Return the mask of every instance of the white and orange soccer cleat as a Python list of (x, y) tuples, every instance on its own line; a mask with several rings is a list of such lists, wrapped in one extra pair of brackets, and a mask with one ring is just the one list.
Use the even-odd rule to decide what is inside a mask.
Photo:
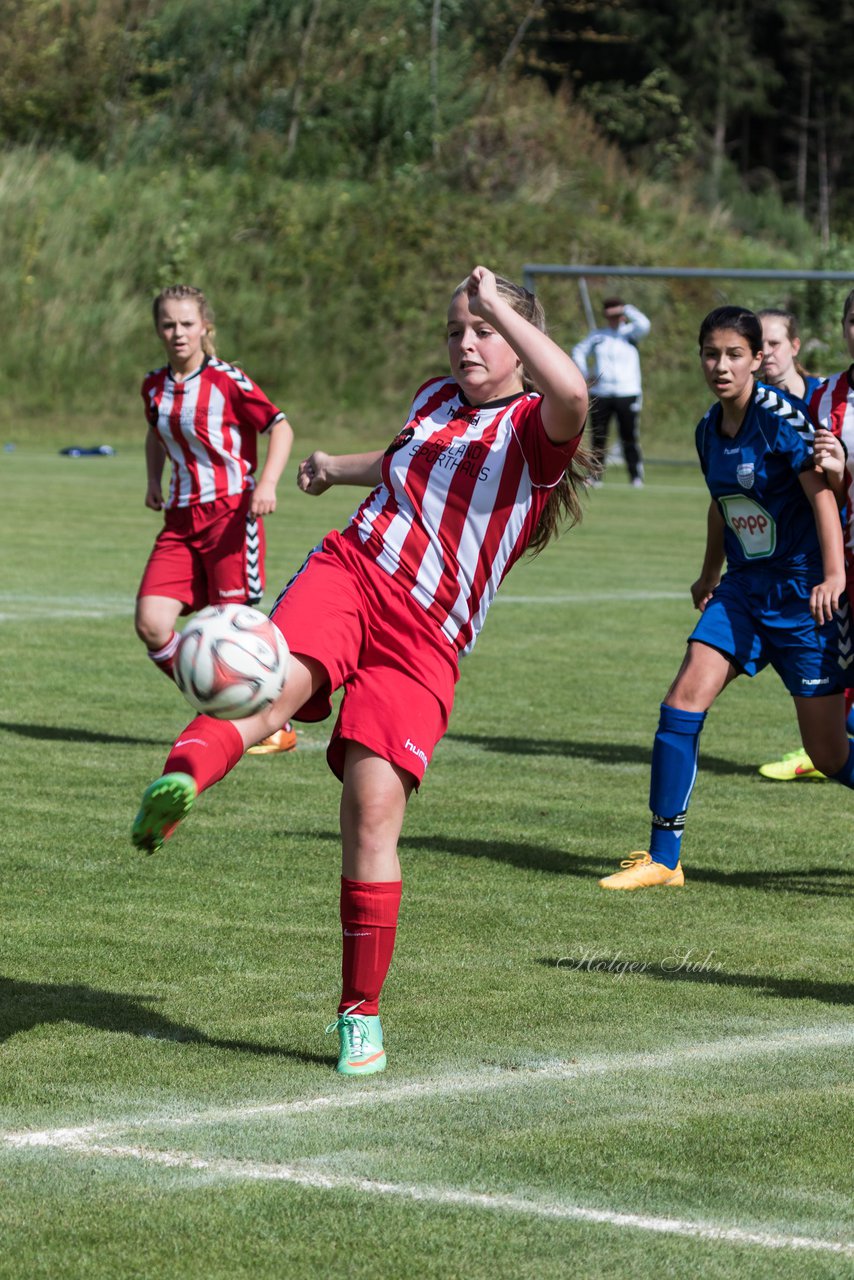
[(621, 870), (599, 880), (600, 887), (611, 890), (633, 890), (649, 887), (680, 887), (686, 884), (680, 861), (675, 868), (669, 868), (652, 860), (647, 851), (637, 851), (621, 862)]
[(288, 721), (285, 726), (271, 735), (249, 748), (247, 754), (269, 754), (293, 751), (297, 746), (297, 739), (296, 732)]

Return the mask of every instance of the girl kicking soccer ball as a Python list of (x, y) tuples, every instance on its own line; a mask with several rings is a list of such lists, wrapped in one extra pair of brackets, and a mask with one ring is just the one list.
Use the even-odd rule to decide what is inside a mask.
[[(156, 539), (137, 594), (135, 628), (155, 665), (172, 679), (174, 658), (180, 637), (175, 628), (178, 617), (211, 605), (230, 603), (256, 604), (263, 594), (265, 547), (263, 517), (276, 509), (276, 487), (290, 453), (294, 433), (285, 417), (241, 369), (215, 357), (213, 314), (204, 293), (190, 286), (177, 285), (164, 289), (153, 302), (154, 325), (168, 358), (168, 364), (146, 376), (141, 389), (149, 429), (146, 439), (147, 488), (145, 506), (164, 511), (164, 527)], [(288, 750), (296, 746), (296, 735), (288, 725), (259, 750)], [(258, 435), (268, 439), (265, 465), (255, 481)], [(162, 472), (168, 456), (172, 469), (168, 495), (162, 493)]]
[(742, 672), (751, 676), (772, 664), (793, 697), (804, 748), (822, 771), (848, 787), (854, 787), (854, 746), (846, 735), (843, 692), (849, 660), (839, 639), (849, 626), (839, 509), (825, 475), (842, 473), (842, 451), (827, 431), (814, 446), (812, 427), (802, 408), (778, 391), (753, 380), (763, 358), (762, 327), (756, 314), (727, 305), (708, 314), (700, 328), (699, 343), (703, 374), (717, 400), (696, 428), (696, 444), (711, 497), (706, 553), (700, 577), (690, 590), (702, 617), (689, 638), (687, 654), (662, 706), (653, 747), (650, 798), (652, 825), (649, 850), (630, 856), (619, 871), (598, 882), (607, 890), (684, 885), (680, 851), (687, 809), (696, 776), (699, 738), (708, 709), (726, 686)]
[(199, 796), (235, 766), (245, 750), (292, 718), (317, 721), (330, 714), (330, 693), (343, 686), (344, 696), (328, 750), (328, 763), (341, 782), (343, 985), (337, 1017), (328, 1029), (339, 1032), (338, 1072), (353, 1076), (381, 1071), (387, 1065), (377, 1001), (392, 957), (401, 893), (401, 873), (397, 847), (408, 797), (419, 785), (451, 712), (460, 654), (473, 646), (498, 585), (525, 550), (543, 548), (563, 515), (579, 519), (579, 439), (587, 410), (586, 382), (572, 360), (545, 335), (542, 311), (534, 296), (478, 265), (452, 296), (446, 327), (452, 377), (436, 378), (418, 389), (404, 427), (385, 450), (339, 457), (317, 451), (299, 466), (298, 484), (311, 495), (340, 483), (373, 487), (343, 532), (330, 532), (282, 593), (272, 613), (293, 655), (284, 693), (269, 711), (233, 723), (200, 716), (180, 735), (167, 760), (164, 774), (146, 790), (131, 836), (138, 848), (154, 853)]

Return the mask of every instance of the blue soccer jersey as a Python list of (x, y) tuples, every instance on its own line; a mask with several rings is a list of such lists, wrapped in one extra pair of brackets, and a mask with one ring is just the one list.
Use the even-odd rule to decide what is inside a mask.
[(815, 390), (825, 382), (826, 378), (815, 375), (804, 374), (803, 377), (805, 385), (805, 392), (802, 400), (808, 404)]
[(734, 438), (721, 434), (722, 407), (716, 402), (696, 428), (696, 444), (708, 489), (720, 509), (725, 525), (725, 550), (730, 573), (748, 566), (786, 571), (787, 576), (804, 571), (821, 576), (821, 554), (813, 510), (797, 477), (812, 466), (814, 429), (805, 403), (782, 391), (758, 382), (741, 427)]

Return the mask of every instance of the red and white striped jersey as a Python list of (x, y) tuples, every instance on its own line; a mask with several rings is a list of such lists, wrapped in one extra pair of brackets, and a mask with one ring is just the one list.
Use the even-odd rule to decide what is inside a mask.
[(148, 421), (164, 446), (173, 465), (166, 508), (185, 507), (241, 493), (254, 485), (253, 474), (257, 464), (257, 438), (285, 416), (240, 368), (214, 357), (207, 357), (199, 369), (183, 381), (176, 381), (168, 365), (145, 376), (141, 390)]
[(854, 559), (854, 519), (851, 514), (854, 501), (854, 411), (854, 389), (852, 367), (829, 377), (814, 392), (809, 403), (811, 414), (817, 425), (831, 431), (842, 440), (848, 453), (848, 460), (846, 468), (846, 488), (848, 496), (844, 518), (845, 524), (844, 530), (846, 553), (849, 569)]
[(466, 653), (473, 645), (494, 595), (507, 572), (528, 547), (551, 491), (560, 480), (578, 445), (578, 438), (558, 447), (549, 440), (541, 423), (542, 396), (529, 392), (483, 406), (469, 406), (455, 381), (446, 378), (430, 381), (417, 392), (406, 425), (389, 447), (382, 462), (382, 482), (354, 513), (344, 536), (357, 539), (363, 551), (408, 590), (416, 601), (433, 617), (450, 643)]

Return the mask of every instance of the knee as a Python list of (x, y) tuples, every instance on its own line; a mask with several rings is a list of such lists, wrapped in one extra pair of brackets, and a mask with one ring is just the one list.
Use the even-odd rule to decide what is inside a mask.
[(149, 651), (155, 651), (163, 647), (169, 641), (173, 628), (171, 623), (167, 625), (157, 615), (140, 603), (137, 607), (134, 623), (136, 634)]
[(379, 794), (371, 797), (360, 796), (356, 797), (350, 796), (341, 806), (342, 833), (351, 850), (362, 856), (374, 856), (392, 846), (396, 847), (399, 827), (388, 806)]
[(149, 650), (154, 651), (164, 646), (158, 643), (159, 636), (155, 629), (145, 620), (137, 619), (135, 622), (135, 629), (137, 637), (145, 646)]
[(849, 751), (840, 749), (821, 740), (808, 745), (804, 744), (806, 752), (813, 764), (820, 772), (828, 777), (833, 777), (843, 769), (849, 759)]

